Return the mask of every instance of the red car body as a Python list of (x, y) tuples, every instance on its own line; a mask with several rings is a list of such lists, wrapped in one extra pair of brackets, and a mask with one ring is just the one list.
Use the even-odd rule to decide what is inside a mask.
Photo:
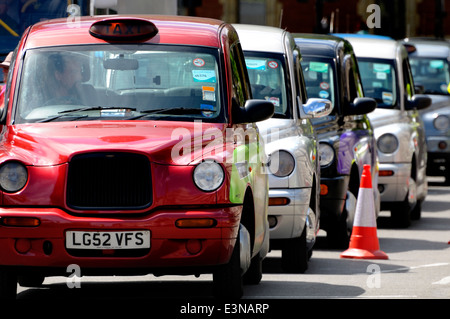
[[(229, 48), (238, 44), (238, 37), (231, 26), (220, 21), (209, 19), (158, 16), (107, 17), (82, 18), (75, 27), (63, 19), (40, 23), (31, 27), (25, 32), (15, 53), (7, 89), (7, 104), (4, 109), (0, 148), (0, 167), (8, 162), (19, 162), (27, 168), (27, 180), (25, 186), (14, 192), (0, 191), (0, 282), (8, 275), (22, 275), (30, 278), (64, 274), (70, 264), (79, 265), (82, 274), (97, 273), (114, 273), (124, 270), (128, 273), (192, 274), (215, 271), (230, 262), (239, 233), (240, 225), (246, 225), (250, 240), (250, 258), (262, 260), (268, 251), (267, 210), (267, 177), (259, 170), (262, 166), (259, 161), (249, 166), (247, 175), (239, 181), (239, 191), (232, 191), (234, 163), (226, 160), (239, 146), (236, 140), (224, 141), (219, 151), (211, 151), (211, 140), (204, 137), (211, 130), (225, 135), (227, 129), (255, 127), (253, 121), (238, 120), (232, 110), (233, 92), (233, 75)], [(25, 89), (19, 86), (24, 66), (23, 58), (30, 50), (79, 45), (113, 45), (123, 43), (122, 39), (106, 39), (89, 34), (90, 27), (98, 21), (109, 19), (114, 22), (141, 20), (150, 21), (157, 27), (158, 33), (153, 38), (124, 41), (148, 45), (177, 45), (214, 48), (220, 52), (223, 116), (222, 121), (199, 123), (195, 121), (141, 120), (52, 121), (16, 123), (18, 91)], [(85, 159), (91, 155), (100, 157), (98, 167), (107, 165), (107, 157), (112, 158), (131, 155), (123, 160), (134, 175), (138, 176), (140, 167), (133, 170), (135, 157), (150, 171), (150, 199), (145, 199), (143, 204), (125, 208), (127, 199), (117, 199), (118, 204), (102, 207), (109, 200), (104, 200), (96, 207), (71, 203), (71, 187), (67, 179), (75, 180), (79, 174), (88, 179), (90, 173), (78, 172), (71, 175), (69, 166), (77, 159)], [(224, 180), (215, 191), (202, 191), (193, 180), (195, 167), (204, 159), (215, 160), (224, 170)], [(144, 231), (150, 234), (150, 247), (143, 249), (69, 249), (66, 243), (93, 245), (107, 239), (104, 230), (121, 242), (131, 240), (140, 245)], [(90, 181), (86, 187), (98, 197), (107, 196), (121, 161), (111, 166), (113, 176), (109, 182)], [(172, 151), (180, 142), (180, 136), (193, 151), (174, 160)], [(244, 98), (243, 102), (250, 98), (246, 73), (242, 73)], [(174, 138), (172, 134), (178, 128), (183, 134)], [(119, 36), (125, 33), (125, 29), (117, 31)], [(119, 177), (126, 182), (127, 173)], [(249, 216), (244, 216), (246, 209), (250, 211)], [(69, 231), (85, 232), (77, 235)], [(240, 102), (241, 110), (246, 110)]]

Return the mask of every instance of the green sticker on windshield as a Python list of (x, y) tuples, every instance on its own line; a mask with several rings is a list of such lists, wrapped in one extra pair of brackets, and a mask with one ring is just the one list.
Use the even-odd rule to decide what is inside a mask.
[(385, 64), (375, 63), (373, 65), (373, 71), (376, 73), (381, 72), (385, 73), (389, 73), (391, 72), (391, 68), (389, 64)]
[(436, 69), (443, 69), (444, 67), (444, 61), (440, 60), (434, 60), (430, 61), (430, 67)]
[(309, 65), (311, 71), (319, 72), (320, 73), (324, 73), (328, 72), (328, 63), (316, 62), (310, 62)]
[(251, 59), (247, 59), (245, 60), (246, 64), (246, 67), (249, 69), (261, 70), (265, 70), (266, 68), (266, 61), (264, 60)]

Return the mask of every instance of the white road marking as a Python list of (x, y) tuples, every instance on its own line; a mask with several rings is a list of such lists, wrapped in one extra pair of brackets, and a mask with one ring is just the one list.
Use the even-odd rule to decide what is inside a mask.
[(381, 273), (385, 273), (401, 271), (417, 269), (423, 268), (436, 267), (446, 266), (450, 265), (449, 263), (435, 263), (437, 264), (432, 264), (416, 266), (400, 268), (395, 269), (391, 270), (387, 270), (381, 271)]
[(431, 283), (434, 285), (445, 285), (450, 284), (450, 275), (449, 277), (445, 277), (440, 280), (436, 282)]

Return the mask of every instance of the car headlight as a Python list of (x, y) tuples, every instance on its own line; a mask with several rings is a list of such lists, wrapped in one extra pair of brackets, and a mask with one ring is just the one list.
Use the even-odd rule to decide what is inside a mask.
[(438, 115), (434, 120), (433, 124), (436, 129), (440, 131), (446, 131), (449, 129), (450, 125), (450, 121), (447, 115)]
[(293, 156), (289, 152), (282, 150), (274, 152), (270, 155), (269, 168), (270, 172), (274, 175), (278, 177), (283, 177), (287, 176), (291, 174), (295, 167), (295, 160)]
[(202, 162), (195, 167), (193, 175), (193, 179), (196, 186), (203, 191), (210, 192), (218, 189), (222, 184), (224, 180), (224, 172), (221, 165), (211, 160), (206, 161)]
[(395, 152), (398, 148), (399, 144), (398, 140), (396, 136), (390, 133), (388, 133), (379, 137), (377, 143), (378, 148), (382, 153), (386, 153), (387, 154)]
[(0, 168), (0, 187), (3, 191), (11, 193), (17, 192), (23, 188), (27, 182), (28, 178), (28, 173), (26, 167), (22, 164), (18, 162), (12, 161), (11, 162), (7, 162), (3, 164)]
[(319, 160), (320, 166), (324, 167), (330, 165), (335, 159), (335, 153), (333, 147), (326, 143), (320, 143), (319, 146)]

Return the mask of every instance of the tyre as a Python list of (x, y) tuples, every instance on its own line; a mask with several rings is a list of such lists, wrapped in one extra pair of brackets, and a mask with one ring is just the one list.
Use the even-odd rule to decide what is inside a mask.
[(327, 239), (329, 243), (330, 247), (340, 249), (347, 249), (349, 245), (353, 223), (356, 212), (356, 207), (358, 192), (358, 190), (351, 191), (350, 188), (347, 192), (347, 196), (346, 201), (343, 212), (336, 222), (327, 231)]
[(446, 169), (445, 167), (444, 176), (445, 179), (444, 184), (446, 186), (450, 186), (450, 167), (448, 167), (448, 163)]
[(263, 259), (260, 256), (260, 254), (257, 254), (256, 256), (252, 258), (250, 267), (244, 275), (244, 284), (252, 285), (256, 285), (259, 284), (262, 278), (263, 271), (262, 270), (262, 263)]
[(231, 257), (228, 263), (224, 265), (219, 266), (217, 270), (213, 274), (213, 292), (215, 297), (219, 299), (240, 299), (243, 294), (243, 278), (241, 273), (240, 262), (240, 240), (238, 235)]
[(411, 220), (420, 220), (421, 216), (422, 204), (423, 201), (421, 199), (419, 202), (418, 200), (415, 206), (412, 210), (410, 216)]
[(2, 268), (0, 268), (0, 300), (14, 300), (16, 299), (17, 289), (17, 275), (13, 272), (9, 270)]
[(414, 209), (418, 204), (416, 197), (416, 184), (414, 179), (410, 178), (409, 182), (410, 184), (410, 188), (406, 197), (403, 201), (395, 204), (391, 209), (391, 217), (392, 223), (394, 227), (403, 228), (408, 228), (411, 224), (411, 214)]
[(307, 270), (308, 266), (308, 261), (309, 257), (306, 242), (306, 225), (300, 237), (294, 238), (288, 240), (283, 244), (282, 253), (282, 267), (284, 272), (291, 273), (303, 273)]
[(41, 287), (46, 277), (40, 274), (28, 274), (26, 275), (19, 275), (18, 278), (18, 282), (20, 286), (25, 287)]

